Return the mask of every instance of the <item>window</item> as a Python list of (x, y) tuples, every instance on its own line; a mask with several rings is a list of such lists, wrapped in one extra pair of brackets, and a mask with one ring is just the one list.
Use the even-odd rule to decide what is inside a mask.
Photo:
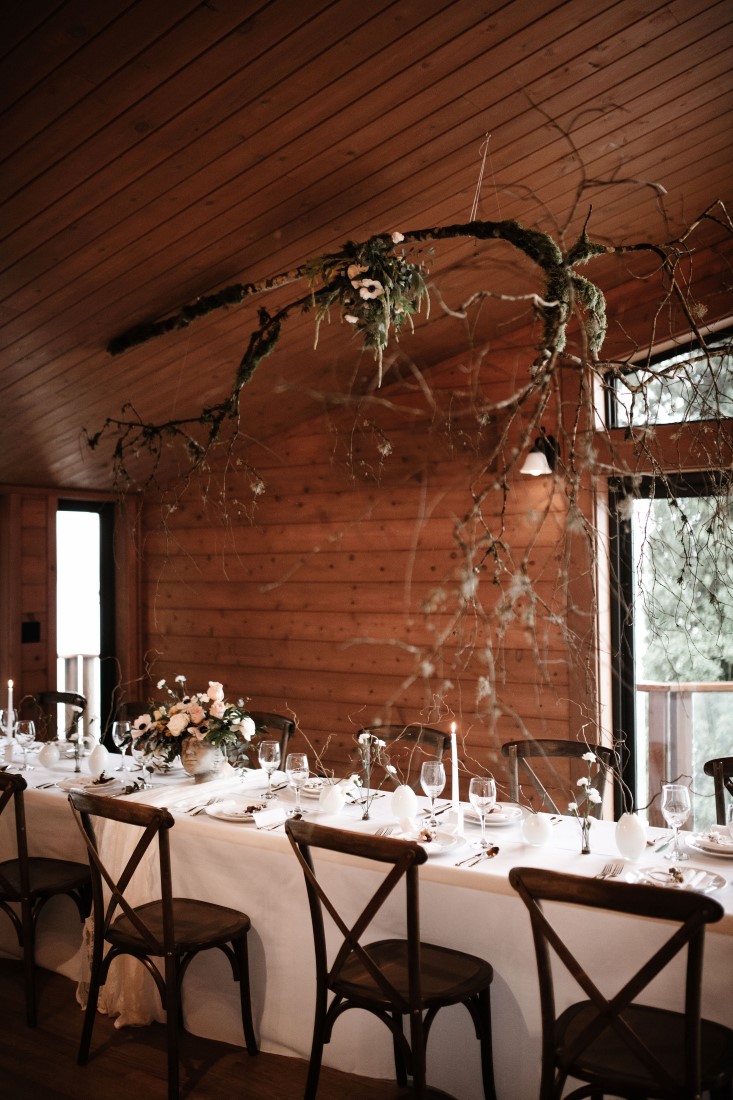
[(727, 331), (709, 337), (707, 351), (694, 342), (673, 352), (667, 351), (650, 357), (642, 364), (637, 364), (622, 375), (611, 377), (607, 391), (609, 395), (608, 422), (611, 427), (627, 427), (694, 422), (733, 417), (733, 332)]
[[(613, 482), (610, 493), (614, 579), (614, 721), (616, 736), (626, 744), (625, 776), (637, 807), (647, 806), (658, 796), (662, 782), (691, 777), (694, 828), (704, 828), (715, 820), (711, 780), (702, 774), (705, 760), (730, 754), (733, 736), (733, 501), (723, 476), (703, 473), (664, 478), (645, 478), (639, 483)], [(650, 811), (649, 820), (662, 825), (657, 797)]]

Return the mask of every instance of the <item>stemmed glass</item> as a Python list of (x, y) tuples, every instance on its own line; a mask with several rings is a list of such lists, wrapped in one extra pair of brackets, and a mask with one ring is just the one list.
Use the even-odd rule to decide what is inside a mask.
[(119, 772), (128, 772), (126, 764), (125, 755), (126, 750), (132, 739), (131, 732), (132, 727), (130, 721), (117, 721), (112, 724), (112, 738), (114, 743), (121, 751), (121, 762), (117, 770)]
[(661, 811), (667, 823), (674, 831), (674, 843), (671, 851), (665, 855), (665, 859), (685, 860), (689, 858), (688, 854), (680, 848), (679, 835), (679, 829), (686, 821), (691, 811), (691, 804), (689, 788), (681, 784), (664, 784), (662, 788), (662, 796)]
[(488, 849), (488, 844), (485, 834), (485, 822), (487, 813), (496, 803), (496, 786), (494, 778), (482, 777), (474, 777), (470, 779), (469, 790), (469, 799), (480, 820), (481, 832), (480, 849)]
[(15, 738), (18, 743), (23, 749), (23, 763), (18, 770), (31, 770), (33, 766), (28, 764), (27, 753), (27, 749), (35, 742), (36, 733), (34, 721), (26, 720), (18, 720), (15, 725)]
[(275, 798), (276, 796), (272, 789), (272, 775), (279, 765), (281, 757), (279, 741), (264, 741), (260, 743), (258, 751), (258, 757), (261, 768), (267, 772), (268, 784), (268, 788), (265, 798), (268, 800)]
[(435, 815), (435, 801), (445, 787), (446, 777), (444, 766), (440, 761), (431, 760), (423, 762), (421, 769), (421, 785), (424, 792), (431, 800), (431, 815), (429, 823), (432, 828), (437, 828), (437, 821)]
[(301, 788), (308, 778), (309, 774), (309, 765), (306, 753), (291, 753), (287, 755), (285, 769), (290, 786), (294, 788), (296, 793), (295, 807), (290, 816), (301, 816), (303, 812), (301, 805)]

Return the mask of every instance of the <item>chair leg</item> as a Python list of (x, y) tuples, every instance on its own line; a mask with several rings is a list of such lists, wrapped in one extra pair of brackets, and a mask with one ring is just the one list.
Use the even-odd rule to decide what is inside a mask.
[(317, 988), (316, 995), (316, 1009), (314, 1023), (313, 1035), (309, 1065), (304, 1096), (304, 1100), (316, 1100), (319, 1079), (322, 1060), (324, 1040), (324, 1032), (327, 1014), (326, 1005), (327, 994), (325, 988)]
[(412, 1062), (413, 1094), (416, 1100), (424, 1100), (426, 1093), (426, 1067), (425, 1038), (422, 1013), (418, 1010), (414, 1010), (410, 1016), (410, 1038)]
[(177, 961), (174, 955), (165, 958), (166, 1012), (166, 1020), (168, 1067), (168, 1100), (178, 1100), (179, 1094), (179, 1068), (178, 1045), (180, 1027), (179, 1020), (181, 1009), (181, 999), (178, 984)]
[(26, 899), (21, 902), (21, 912), (23, 960), (27, 1026), (35, 1027), (37, 1022), (35, 981), (35, 934), (33, 909), (30, 901)]
[(259, 1051), (254, 1029), (252, 1013), (247, 938), (246, 933), (232, 944), (237, 963), (240, 991), (240, 997), (244, 1035), (247, 1050), (250, 1055), (256, 1055)]
[(93, 1029), (97, 1011), (100, 988), (102, 984), (101, 977), (103, 962), (103, 946), (97, 943), (96, 936), (93, 945), (89, 986), (87, 1001), (77, 1061), (78, 1065), (85, 1065), (88, 1061)]
[(486, 989), (479, 992), (478, 999), (479, 1039), (480, 1043), (482, 1078), (485, 1100), (496, 1100), (496, 1095), (493, 1065), (492, 1025), (491, 1017), (490, 990)]
[[(400, 1088), (407, 1088), (407, 1068), (405, 1062), (403, 1050), (396, 1034), (393, 1034), (393, 1044), (395, 1067), (397, 1083)], [(395, 1012), (391, 1015), (396, 1026), (402, 1031), (402, 1014)]]

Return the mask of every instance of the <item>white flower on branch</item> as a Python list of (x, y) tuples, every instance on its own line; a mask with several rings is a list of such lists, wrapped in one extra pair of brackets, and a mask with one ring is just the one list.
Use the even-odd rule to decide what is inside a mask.
[(391, 235), (391, 239), (394, 245), (400, 243), (404, 241), (404, 234), (398, 231), (394, 231)]
[(359, 289), (360, 297), (364, 300), (375, 299), (384, 295), (384, 287), (380, 281), (372, 279), (362, 279)]
[(600, 795), (597, 789), (593, 788), (589, 788), (587, 791), (587, 797), (589, 802), (593, 804), (600, 804), (602, 800)]

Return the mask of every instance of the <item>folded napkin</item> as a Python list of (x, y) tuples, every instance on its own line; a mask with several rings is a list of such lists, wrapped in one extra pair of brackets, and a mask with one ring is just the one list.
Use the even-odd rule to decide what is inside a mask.
[(284, 823), (287, 817), (285, 809), (281, 807), (276, 807), (271, 809), (267, 809), (253, 813), (253, 819), (258, 829), (269, 827)]

